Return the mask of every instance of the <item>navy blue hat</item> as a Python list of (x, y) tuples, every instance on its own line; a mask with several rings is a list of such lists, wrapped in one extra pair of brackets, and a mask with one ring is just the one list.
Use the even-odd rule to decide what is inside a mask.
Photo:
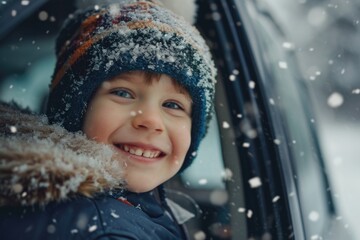
[(56, 47), (57, 63), (51, 85), (51, 89), (47, 109), (47, 114), (51, 123), (59, 123), (68, 130), (73, 132), (81, 130), (84, 116), (91, 99), (94, 94), (103, 81), (108, 80), (122, 73), (134, 70), (140, 70), (169, 75), (177, 81), (188, 91), (193, 100), (192, 117), (191, 144), (181, 171), (188, 167), (195, 157), (200, 142), (205, 135), (212, 112), (215, 86), (216, 70), (207, 45), (197, 30), (182, 18), (152, 1), (123, 0), (115, 4), (109, 4), (77, 12), (67, 20), (58, 37)]

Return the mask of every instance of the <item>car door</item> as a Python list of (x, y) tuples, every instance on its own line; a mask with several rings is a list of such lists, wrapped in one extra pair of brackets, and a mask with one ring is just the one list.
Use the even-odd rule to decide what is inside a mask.
[[(183, 175), (181, 179), (185, 187), (181, 189), (194, 198), (202, 212), (194, 227), (190, 228), (192, 238), (197, 239), (350, 239), (350, 234), (338, 221), (338, 213), (332, 197), (330, 184), (318, 141), (316, 124), (307, 87), (298, 70), (296, 61), (287, 47), (283, 46), (285, 37), (280, 27), (264, 6), (255, 1), (230, 0), (225, 0), (200, 1), (199, 28), (207, 37), (215, 57), (219, 71), (216, 100), (216, 122), (213, 126), (219, 135), (210, 135), (220, 140), (218, 145), (201, 145), (207, 152), (217, 147), (222, 156), (204, 157), (199, 153), (198, 161), (206, 164), (194, 166)], [(215, 165), (221, 175), (206, 178), (200, 173), (210, 171)], [(223, 200), (220, 205), (212, 197), (216, 195)], [(210, 184), (214, 179), (225, 184)]]

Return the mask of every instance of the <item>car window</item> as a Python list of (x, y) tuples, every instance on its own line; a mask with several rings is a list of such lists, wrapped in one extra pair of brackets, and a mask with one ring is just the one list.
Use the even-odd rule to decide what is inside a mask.
[[(324, 89), (316, 89), (313, 84), (314, 76), (308, 80), (301, 71), (301, 64), (305, 63), (297, 61), (302, 49), (296, 46), (288, 31), (282, 31), (296, 22), (276, 21), (286, 15), (278, 12), (274, 12), (271, 6), (281, 7), (278, 2), (271, 5), (259, 2), (248, 4), (249, 12), (256, 20), (251, 23), (255, 35), (259, 45), (255, 47), (259, 63), (265, 68), (264, 74), (262, 79), (266, 88), (266, 100), (274, 117), (278, 111), (279, 116), (273, 118), (274, 125), (278, 124), (285, 130), (285, 135), (280, 134), (276, 136), (275, 143), (282, 149), (287, 148), (290, 155), (292, 171), (291, 179), (295, 182), (297, 190), (289, 192), (289, 200), (299, 198), (299, 202), (306, 238), (313, 239), (320, 239), (330, 235), (334, 236), (339, 233), (347, 235), (354, 231), (348, 229), (347, 225), (339, 222), (342, 217), (342, 208), (341, 204), (338, 209), (334, 209), (333, 198), (337, 204), (337, 190), (334, 186), (339, 179), (334, 177), (331, 173), (332, 162), (328, 157), (329, 146), (323, 143), (324, 139), (321, 133), (324, 127), (324, 120), (322, 114), (326, 111), (317, 107)], [(338, 222), (339, 228), (333, 228), (333, 222)], [(292, 30), (298, 29), (292, 25)], [(332, 142), (327, 137), (326, 142)], [(318, 71), (317, 76), (322, 74)], [(328, 132), (334, 130), (328, 129)]]
[(357, 157), (360, 153), (358, 145), (360, 133), (359, 122), (360, 118), (358, 105), (360, 93), (359, 86), (359, 65), (360, 61), (359, 42), (360, 31), (359, 26), (359, 1), (334, 2), (329, 0), (321, 1), (302, 1), (298, 3), (280, 0), (275, 0), (271, 7), (278, 17), (282, 19), (281, 23), (288, 36), (287, 43), (291, 45), (298, 60), (301, 71), (300, 75), (307, 83), (314, 110), (313, 124), (316, 125), (323, 154), (327, 167), (327, 173), (330, 178), (331, 193), (337, 205), (337, 219), (343, 229), (354, 234), (354, 239), (359, 239), (360, 233), (357, 223), (360, 209), (357, 203), (360, 198), (360, 192), (356, 190), (359, 175), (357, 173), (360, 166)]
[[(48, 88), (51, 77), (55, 64), (55, 58), (51, 55), (49, 56), (43, 57), (31, 63), (31, 67), (25, 69), (25, 71), (9, 75), (1, 81), (0, 90), (0, 100), (8, 102), (14, 100), (19, 104), (24, 107), (29, 107), (33, 111), (38, 112), (42, 112), (42, 107), (45, 103), (48, 92)], [(0, 52), (1, 55), (1, 49)]]
[(229, 120), (229, 115), (231, 110), (225, 97), (225, 93), (221, 78), (216, 85), (217, 90), (216, 95), (214, 114), (209, 126), (208, 132), (198, 150), (197, 157), (192, 165), (183, 173), (179, 177), (167, 182), (169, 197), (182, 204), (183, 207), (195, 213), (195, 218), (186, 223), (191, 239), (246, 239), (247, 235), (247, 227), (246, 218), (251, 212), (246, 207), (244, 196), (245, 196), (239, 159), (237, 151), (238, 146), (235, 142), (235, 128)]
[(264, 57), (273, 59), (272, 73), (274, 82), (272, 82), (272, 86), (276, 95), (270, 96), (269, 101), (272, 106), (277, 108), (281, 111), (282, 117), (282, 123), (286, 131), (286, 139), (279, 138), (277, 143), (287, 145), (291, 155), (292, 162), (294, 169), (294, 179), (299, 192), (289, 192), (289, 198), (297, 196), (300, 198), (300, 204), (307, 237), (310, 238), (317, 235), (322, 236), (330, 217), (330, 213), (328, 204), (327, 187), (325, 183), (324, 176), (327, 170), (323, 168), (317, 147), (312, 130), (311, 124), (315, 124), (314, 119), (310, 112), (306, 112), (304, 108), (304, 104), (311, 104), (311, 101), (301, 101), (305, 90), (298, 84), (294, 85), (294, 75), (291, 71), (290, 61), (287, 69), (280, 68), (277, 60), (283, 60), (287, 57), (276, 55), (271, 56), (274, 52), (275, 44), (270, 45), (268, 40), (269, 48), (273, 50), (264, 53)]
[(186, 186), (190, 188), (199, 189), (225, 189), (225, 185), (223, 180), (226, 174), (222, 157), (220, 137), (216, 115), (215, 115), (209, 124), (209, 128), (206, 136), (202, 142), (200, 147), (197, 153), (196, 159), (189, 169), (182, 174), (182, 178)]

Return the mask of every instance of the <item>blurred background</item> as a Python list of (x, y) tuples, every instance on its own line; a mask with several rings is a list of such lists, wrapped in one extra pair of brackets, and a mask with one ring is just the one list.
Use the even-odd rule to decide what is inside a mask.
[[(360, 230), (357, 226), (359, 222), (360, 210), (360, 190), (358, 186), (360, 179), (360, 47), (360, 0), (344, 0), (340, 1), (326, 0), (311, 1), (307, 0), (272, 0), (268, 6), (288, 38), (288, 42), (283, 43), (283, 47), (292, 49), (298, 61), (303, 77), (308, 84), (315, 110), (316, 125), (320, 136), (321, 146), (324, 152), (329, 174), (331, 175), (332, 192), (340, 210), (345, 216), (338, 216), (339, 220), (343, 220), (344, 227), (349, 228), (355, 235), (355, 239), (360, 239)], [(260, 4), (265, 1), (259, 0)]]

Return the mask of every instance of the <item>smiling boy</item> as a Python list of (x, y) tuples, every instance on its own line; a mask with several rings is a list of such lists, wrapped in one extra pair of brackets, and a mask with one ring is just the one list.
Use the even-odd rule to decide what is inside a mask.
[(216, 70), (206, 43), (195, 28), (154, 0), (119, 0), (112, 4), (101, 4), (79, 11), (70, 17), (62, 28), (56, 43), (57, 62), (51, 84), (47, 110), (50, 126), (43, 117), (25, 114), (0, 104), (0, 131), (0, 229), (2, 239), (137, 239), (141, 240), (188, 239), (182, 225), (187, 218), (183, 209), (166, 197), (163, 184), (175, 175), (189, 167), (196, 156), (197, 149), (206, 132), (212, 113)]
[(118, 153), (118, 158), (124, 163), (125, 175), (128, 190), (135, 192), (146, 192), (152, 190), (172, 177), (180, 170), (191, 142), (191, 115), (192, 101), (187, 91), (174, 80), (164, 74), (150, 74), (140, 71), (134, 71), (121, 74), (109, 81), (105, 81), (97, 91), (90, 103), (84, 120), (83, 131), (91, 139), (114, 146)]

